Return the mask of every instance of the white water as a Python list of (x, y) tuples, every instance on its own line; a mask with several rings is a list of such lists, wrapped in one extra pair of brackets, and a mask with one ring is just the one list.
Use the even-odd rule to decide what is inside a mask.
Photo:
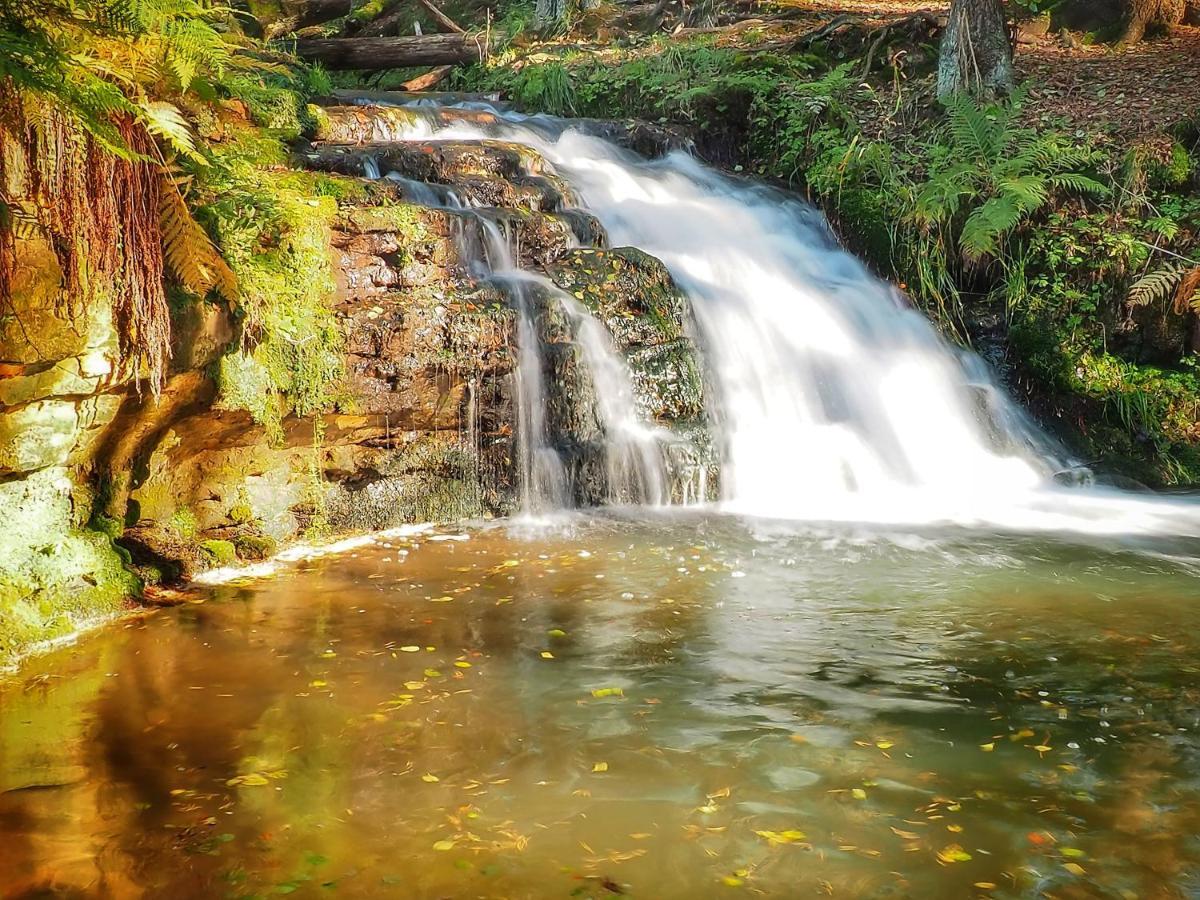
[(500, 127), (418, 124), (404, 137), (414, 139), (502, 139), (532, 146), (552, 162), (607, 230), (613, 246), (634, 245), (662, 259), (689, 296), (702, 330), (704, 348), (721, 393), (724, 508), (746, 514), (791, 519), (877, 522), (985, 524), (1017, 530), (1063, 530), (1105, 534), (1153, 533), (1200, 534), (1200, 506), (1193, 502), (1099, 488), (1067, 488), (1054, 483), (1053, 475), (1069, 465), (985, 374), (980, 360), (944, 345), (925, 318), (835, 243), (817, 211), (778, 192), (725, 178), (681, 153), (649, 164), (598, 138), (587, 136), (556, 120), (500, 112)]
[(670, 500), (663, 453), (670, 436), (663, 431), (643, 423), (637, 413), (631, 375), (602, 324), (589, 310), (544, 277), (518, 268), (513, 236), (485, 216), (476, 215), (482, 247), (474, 251), (466, 234), (460, 243), (468, 253), (476, 252), (484, 269), (504, 281), (514, 298), (518, 314), (517, 333), (518, 355), (517, 375), (518, 452), (521, 481), (521, 512), (527, 516), (541, 516), (570, 505), (571, 493), (567, 472), (549, 434), (545, 413), (547, 400), (540, 338), (535, 327), (534, 291), (559, 303), (571, 322), (572, 333), (597, 399), (597, 410), (604, 433), (607, 501), (614, 503), (664, 504)]

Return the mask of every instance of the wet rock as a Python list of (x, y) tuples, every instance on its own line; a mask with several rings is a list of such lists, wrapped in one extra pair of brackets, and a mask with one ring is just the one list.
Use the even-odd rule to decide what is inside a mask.
[(395, 172), (404, 177), (418, 181), (446, 184), (465, 176), (488, 176), (504, 178), (517, 178), (531, 175), (554, 174), (552, 166), (531, 148), (507, 142), (485, 140), (481, 141), (435, 141), (371, 144), (357, 146), (315, 145), (299, 152), (300, 161), (309, 168), (355, 176), (366, 175), (372, 161), (382, 173)]
[(662, 263), (636, 248), (617, 248), (612, 250), (594, 249), (579, 249), (568, 251), (547, 267), (547, 274), (557, 285), (583, 303), (607, 325), (618, 347), (623, 350), (638, 346), (662, 344), (684, 338), (691, 315), (687, 301)]

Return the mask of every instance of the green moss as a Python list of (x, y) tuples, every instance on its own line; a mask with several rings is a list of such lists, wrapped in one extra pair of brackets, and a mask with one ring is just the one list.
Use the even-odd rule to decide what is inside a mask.
[(69, 481), (64, 470), (46, 469), (21, 480), (0, 485), (0, 502), (23, 527), (0, 532), (0, 666), (9, 663), (36, 642), (67, 635), (88, 621), (118, 612), (128, 598), (140, 592), (141, 583), (125, 566), (108, 533), (77, 526)]
[(235, 545), (231, 541), (215, 539), (199, 542), (198, 549), (213, 566), (226, 566), (234, 564), (237, 560), (237, 553)]
[(328, 303), (334, 289), (329, 230), (338, 208), (334, 198), (314, 191), (315, 183), (328, 187), (330, 179), (319, 180), (295, 173), (267, 171), (237, 143), (218, 154), (216, 163), (203, 174), (202, 188), (208, 200), (199, 211), (216, 234), (222, 250), (238, 277), (241, 294), (239, 308), (246, 340), (219, 362), (218, 377), (223, 405), (247, 410), (277, 442), (282, 436), (282, 418), (289, 414), (308, 416), (335, 408), (343, 393), (342, 337)]
[(185, 507), (179, 507), (173, 513), (168, 521), (167, 526), (183, 541), (193, 540), (199, 530), (199, 524), (195, 515), (191, 510)]

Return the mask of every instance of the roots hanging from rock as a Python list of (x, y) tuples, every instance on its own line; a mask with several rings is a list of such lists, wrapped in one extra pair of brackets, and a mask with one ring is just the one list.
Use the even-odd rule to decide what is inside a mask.
[(63, 299), (68, 315), (78, 316), (93, 302), (111, 302), (122, 362), (137, 376), (146, 375), (154, 392), (159, 390), (170, 353), (170, 320), (163, 282), (163, 258), (159, 203), (162, 180), (155, 144), (144, 128), (126, 118), (115, 123), (128, 154), (121, 156), (112, 153), (58, 109), (0, 82), (0, 300), (10, 302), (16, 272), (16, 239), (22, 230), (40, 231), (51, 244), (63, 275)]

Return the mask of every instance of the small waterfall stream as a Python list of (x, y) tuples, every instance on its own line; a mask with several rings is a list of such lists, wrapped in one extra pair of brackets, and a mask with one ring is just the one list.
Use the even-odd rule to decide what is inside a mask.
[[(1191, 504), (1097, 488), (1068, 488), (1055, 482), (1066, 471), (1076, 483), (1088, 480), (998, 387), (977, 356), (944, 345), (923, 315), (839, 246), (817, 210), (782, 192), (721, 175), (679, 151), (650, 163), (566, 120), (518, 114), (489, 104), (467, 103), (453, 107), (411, 106), (414, 118), (393, 137), (402, 141), (503, 141), (537, 150), (605, 229), (613, 246), (635, 246), (661, 259), (689, 297), (718, 397), (720, 426), (714, 436), (722, 457), (721, 496), (724, 508), (757, 516), (830, 520), (981, 523), (1022, 530), (1061, 529), (1107, 533), (1197, 530), (1197, 513)], [(545, 416), (545, 360), (533, 294), (556, 296), (565, 311), (595, 389), (604, 432), (609, 502), (658, 503), (706, 499), (706, 469), (686, 484), (668, 486), (672, 441), (639, 416), (631, 399), (629, 370), (590, 311), (552, 285), (519, 272), (495, 225), (479, 216), (492, 275), (523, 283), (516, 305), (521, 315), (521, 394), (526, 510), (545, 510), (571, 493), (560, 480)]]

